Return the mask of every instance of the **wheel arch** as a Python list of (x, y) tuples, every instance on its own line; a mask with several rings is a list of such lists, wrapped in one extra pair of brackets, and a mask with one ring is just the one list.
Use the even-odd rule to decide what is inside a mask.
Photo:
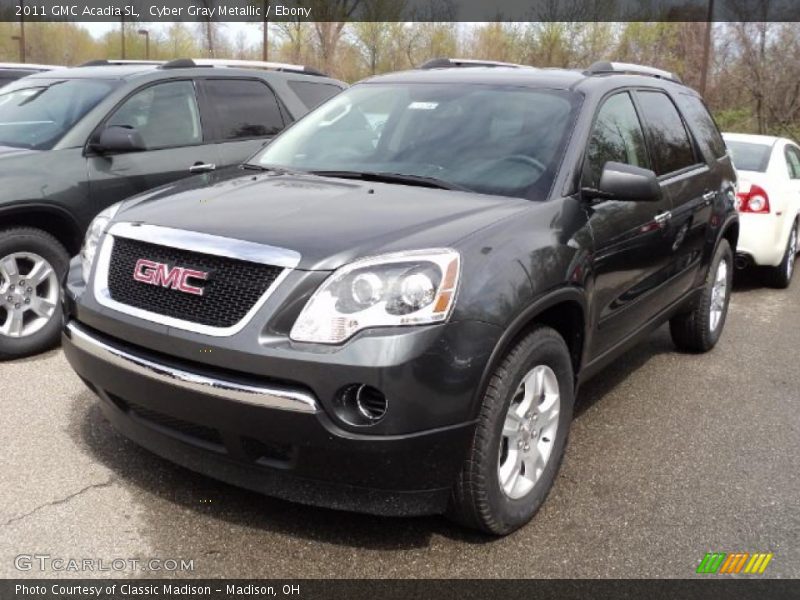
[(16, 227), (29, 227), (44, 231), (56, 238), (67, 250), (70, 256), (76, 255), (80, 250), (83, 233), (76, 219), (66, 210), (56, 206), (40, 203), (21, 203), (0, 209), (0, 229), (4, 229)]
[(486, 365), (476, 394), (473, 400), (472, 412), (473, 416), (480, 407), (484, 391), (493, 373), (508, 352), (536, 325), (545, 325), (551, 327), (561, 335), (568, 347), (576, 380), (581, 367), (587, 333), (586, 329), (587, 319), (585, 292), (579, 287), (564, 287), (550, 292), (534, 301), (512, 320), (495, 346)]

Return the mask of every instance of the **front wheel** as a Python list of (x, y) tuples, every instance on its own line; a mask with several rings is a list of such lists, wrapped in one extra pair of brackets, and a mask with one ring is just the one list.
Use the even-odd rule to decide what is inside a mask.
[(726, 320), (732, 284), (733, 256), (728, 240), (722, 239), (719, 243), (710, 267), (700, 296), (691, 311), (677, 315), (669, 321), (670, 331), (673, 341), (678, 349), (691, 352), (707, 352), (715, 346), (721, 335)]
[(31, 228), (16, 228), (0, 231), (0, 360), (19, 357), (43, 351), (55, 345), (59, 339), (60, 329), (60, 283), (68, 267), (69, 257), (66, 250), (55, 238), (43, 231)]
[(538, 326), (511, 350), (495, 371), (487, 387), (472, 442), (451, 498), (449, 516), (463, 525), (497, 535), (505, 535), (527, 523), (543, 503), (554, 482), (564, 451), (571, 422), (574, 400), (573, 382), (574, 378), (570, 355), (563, 339), (553, 328)]

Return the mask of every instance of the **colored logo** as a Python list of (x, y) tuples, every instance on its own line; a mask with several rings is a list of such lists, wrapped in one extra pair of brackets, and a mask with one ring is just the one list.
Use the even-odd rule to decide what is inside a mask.
[(134, 280), (153, 285), (167, 287), (186, 293), (202, 296), (204, 292), (202, 288), (189, 283), (189, 279), (202, 281), (208, 279), (208, 273), (176, 266), (172, 267), (163, 263), (159, 263), (140, 258), (136, 263), (133, 275)]
[(763, 574), (772, 558), (774, 553), (719, 553), (706, 553), (696, 571), (699, 574)]

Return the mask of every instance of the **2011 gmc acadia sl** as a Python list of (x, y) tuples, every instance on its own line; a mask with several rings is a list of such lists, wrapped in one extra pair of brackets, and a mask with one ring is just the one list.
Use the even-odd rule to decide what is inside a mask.
[(698, 353), (712, 349), (725, 325), (738, 229), (735, 200), (735, 173), (718, 130), (699, 96), (667, 72), (631, 65), (599, 62), (584, 72), (440, 59), (417, 70), (372, 78), (333, 98), (288, 129), (241, 167), (201, 175), (116, 204), (95, 218), (66, 282), (63, 344), (69, 363), (99, 397), (104, 414), (118, 430), (141, 445), (188, 468), (269, 495), (341, 509), (400, 515), (446, 512), (461, 523), (494, 534), (507, 534), (527, 522), (544, 501), (563, 458), (578, 385), (666, 320), (677, 348)]

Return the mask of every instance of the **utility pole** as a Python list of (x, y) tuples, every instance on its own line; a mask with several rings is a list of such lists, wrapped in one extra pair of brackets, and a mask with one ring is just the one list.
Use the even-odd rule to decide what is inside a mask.
[(124, 13), (121, 17), (121, 59), (125, 59), (126, 57), (125, 29), (125, 24)]
[(143, 35), (145, 38), (145, 59), (148, 60), (150, 59), (150, 43), (149, 30), (145, 29), (141, 29), (137, 31), (139, 35)]
[(704, 96), (706, 92), (708, 77), (710, 52), (713, 22), (714, 0), (708, 0), (708, 9), (706, 26), (703, 53), (703, 61), (701, 71), (700, 93)]
[(265, 62), (269, 60), (269, 21), (267, 18), (267, 8), (269, 8), (269, 0), (264, 0), (264, 39), (261, 44), (261, 59)]
[(19, 43), (19, 54), (21, 63), (25, 63), (26, 61), (25, 27), (24, 16), (24, 0), (19, 0), (20, 10), (20, 32), (19, 36), (15, 36), (11, 39), (18, 39)]

